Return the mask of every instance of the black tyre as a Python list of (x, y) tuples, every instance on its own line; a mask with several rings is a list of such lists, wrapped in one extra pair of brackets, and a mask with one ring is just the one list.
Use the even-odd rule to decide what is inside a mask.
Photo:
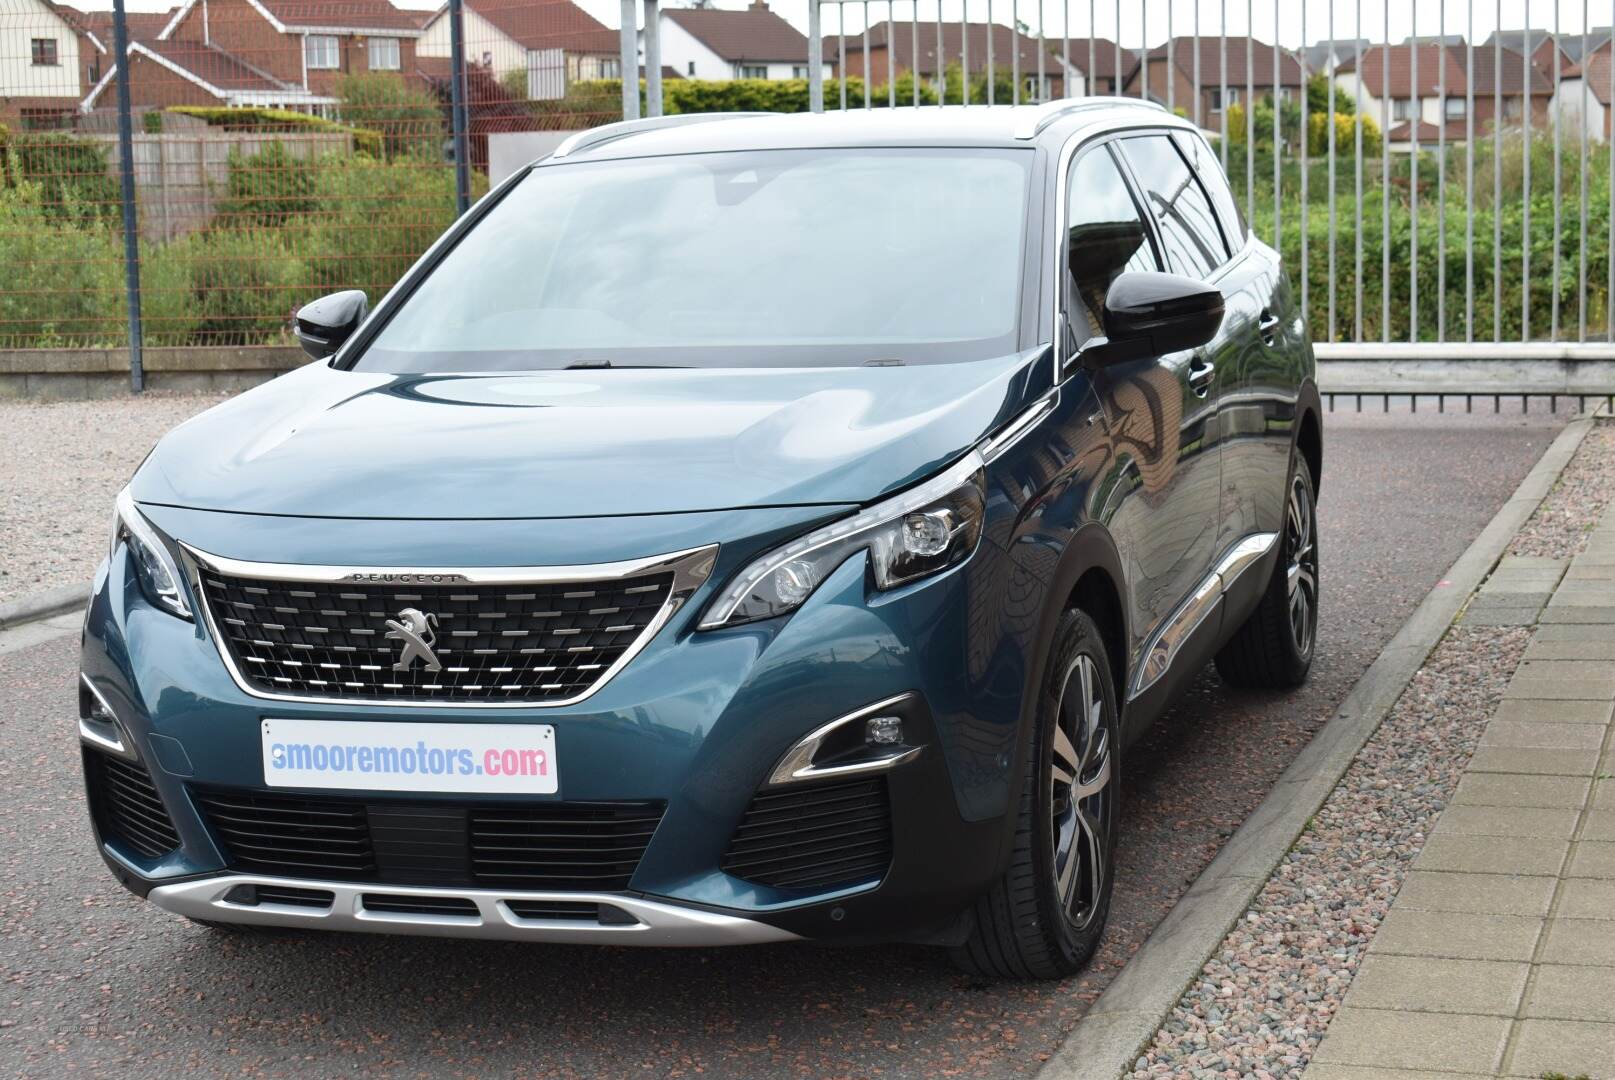
[(1280, 557), (1258, 607), (1215, 657), (1217, 669), (1227, 683), (1241, 687), (1281, 689), (1295, 688), (1305, 682), (1315, 653), (1319, 604), (1319, 573), (1315, 495), (1310, 469), (1297, 457), (1293, 457), (1287, 489), (1285, 521)]
[(973, 935), (951, 954), (958, 965), (973, 974), (995, 978), (1054, 979), (1080, 971), (1096, 949), (1107, 919), (1113, 888), (1118, 811), (1119, 715), (1118, 698), (1100, 629), (1086, 613), (1071, 610), (1062, 616), (1054, 635), (1047, 684), (1041, 698), (1022, 789), (1010, 864), (1004, 876), (976, 903)]

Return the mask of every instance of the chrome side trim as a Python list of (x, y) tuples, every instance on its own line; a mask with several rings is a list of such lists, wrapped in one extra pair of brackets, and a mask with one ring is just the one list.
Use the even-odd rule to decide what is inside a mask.
[(1185, 641), (1200, 625), (1220, 600), (1222, 591), (1220, 577), (1214, 572), (1204, 579), (1194, 592), (1165, 622), (1145, 650), (1143, 658), (1137, 668), (1129, 698), (1136, 698), (1156, 683), (1170, 667)]
[(81, 672), (80, 677), (83, 685), (112, 719), (111, 724), (99, 724), (94, 720), (81, 717), (78, 722), (79, 735), (82, 741), (100, 749), (131, 761), (138, 761), (137, 755), (125, 740), (121, 722), (116, 712), (104, 696), (85, 673)]
[(770, 773), (767, 784), (775, 786), (810, 780), (874, 774), (888, 771), (917, 757), (923, 750), (924, 746), (899, 746), (857, 762), (840, 765), (813, 765), (814, 759), (826, 738), (839, 729), (892, 709), (914, 697), (913, 693), (905, 693), (864, 707), (815, 729), (801, 739), (783, 756)]
[[(237, 874), (156, 886), (147, 897), (156, 905), (175, 914), (208, 921), (341, 931), (583, 944), (702, 947), (767, 943), (800, 940), (798, 935), (752, 919), (624, 894), (565, 892), (508, 892), (491, 890), (429, 888)], [(636, 922), (619, 925), (586, 920), (522, 918), (509, 907), (511, 901), (598, 903), (630, 915)], [(477, 915), (443, 915), (366, 911), (361, 897), (367, 892), (427, 899), (468, 900), (477, 907)], [(334, 896), (330, 908), (268, 903), (250, 906), (225, 900), (226, 894), (241, 884), (326, 891)]]
[(1008, 450), (1033, 427), (1054, 409), (1059, 389), (1055, 387), (1013, 419), (999, 432), (983, 441), (978, 448), (984, 463), (991, 463)]
[[(258, 563), (224, 558), (181, 544), (186, 572), (205, 617), (208, 631), (234, 683), (246, 694), (260, 699), (311, 704), (371, 705), (391, 708), (486, 709), (542, 709), (572, 706), (596, 694), (649, 644), (666, 624), (710, 576), (720, 546), (716, 545), (638, 559), (589, 566), (515, 567), (390, 568), (356, 571), (351, 567)], [(584, 692), (563, 700), (510, 702), (422, 701), (382, 698), (324, 697), (270, 693), (250, 685), (239, 670), (217, 626), (199, 575), (204, 568), (235, 576), (295, 582), (417, 584), (543, 584), (620, 579), (646, 573), (672, 570), (675, 578), (667, 601), (633, 644)]]
[(1279, 533), (1257, 533), (1248, 535), (1235, 544), (1217, 565), (1215, 572), (1220, 578), (1222, 591), (1227, 592), (1242, 573), (1257, 562), (1270, 551), (1278, 539)]
[(1183, 644), (1201, 624), (1224, 594), (1244, 571), (1256, 563), (1272, 548), (1278, 537), (1278, 533), (1254, 533), (1235, 543), (1185, 602), (1169, 616), (1150, 640), (1137, 667), (1128, 696), (1130, 700), (1137, 698), (1157, 682), (1170, 668)]

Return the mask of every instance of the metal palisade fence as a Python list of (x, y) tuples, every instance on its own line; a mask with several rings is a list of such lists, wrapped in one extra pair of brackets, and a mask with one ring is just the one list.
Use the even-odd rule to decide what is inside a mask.
[(287, 344), (294, 309), (323, 292), (360, 287), (377, 300), (461, 210), (519, 162), (543, 155), (566, 132), (639, 115), (709, 111), (981, 107), (1102, 94), (1147, 97), (1202, 126), (1217, 151), (1256, 235), (1283, 252), (1319, 341), (1502, 346), (1558, 342), (1576, 354), (1608, 356), (1615, 339), (1615, 268), (1609, 256), (1615, 178), (1613, 0), (1362, 0), (781, 0), (695, 9), (623, 0), (613, 28), (570, 0), (449, 0), (439, 8), (401, 9), (388, 0), (183, 0), (163, 13), (113, 11), (115, 0), (0, 0), (0, 349), (134, 346), (137, 386), (140, 347)]

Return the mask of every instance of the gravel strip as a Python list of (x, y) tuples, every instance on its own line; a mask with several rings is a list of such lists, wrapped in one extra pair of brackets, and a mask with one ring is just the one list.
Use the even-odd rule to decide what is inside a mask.
[(1593, 528), (1615, 496), (1615, 422), (1600, 419), (1589, 432), (1552, 490), (1512, 542), (1507, 551), (1509, 555), (1569, 558), (1581, 553)]
[(14, 600), (60, 586), (88, 583), (106, 548), (114, 498), (158, 438), (180, 422), (224, 399), (224, 394), (147, 393), (138, 397), (54, 403), (0, 402), (0, 426), (6, 448), (0, 462), (0, 602)]
[(1300, 1076), (1335, 1014), (1365, 952), (1437, 816), (1453, 792), (1531, 637), (1531, 628), (1454, 629), (1415, 676), (1392, 711), (1244, 915), (1173, 1010), (1130, 1075), (1135, 1080), (1162, 1076), (1270, 1080)]

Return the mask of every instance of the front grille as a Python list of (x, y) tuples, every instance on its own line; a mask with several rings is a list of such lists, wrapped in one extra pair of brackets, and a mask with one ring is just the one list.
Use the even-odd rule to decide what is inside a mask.
[(201, 790), (195, 795), (232, 868), (278, 876), (519, 890), (619, 891), (626, 888), (663, 813), (662, 803), (553, 803), (540, 806), (368, 803), (363, 800)]
[(142, 765), (93, 750), (87, 750), (84, 759), (93, 808), (103, 837), (117, 840), (144, 857), (155, 858), (172, 851), (179, 846), (178, 834), (147, 771)]
[(727, 873), (765, 886), (799, 889), (820, 889), (854, 884), (884, 876), (893, 856), (889, 798), (884, 776), (876, 778), (801, 785), (755, 794), (734, 834), (720, 867)]
[[(554, 584), (421, 586), (291, 582), (230, 576), (203, 566), (199, 573), (212, 619), (241, 678), (255, 690), (286, 696), (382, 701), (536, 703), (565, 701), (588, 692), (646, 631), (670, 596), (674, 575), (669, 571), (610, 581)], [(431, 671), (428, 657), (409, 656), (407, 671), (394, 668), (405, 661), (406, 639), (390, 636), (389, 620), (409, 623), (405, 611), (419, 612), (419, 636), (430, 648), (441, 670)]]

